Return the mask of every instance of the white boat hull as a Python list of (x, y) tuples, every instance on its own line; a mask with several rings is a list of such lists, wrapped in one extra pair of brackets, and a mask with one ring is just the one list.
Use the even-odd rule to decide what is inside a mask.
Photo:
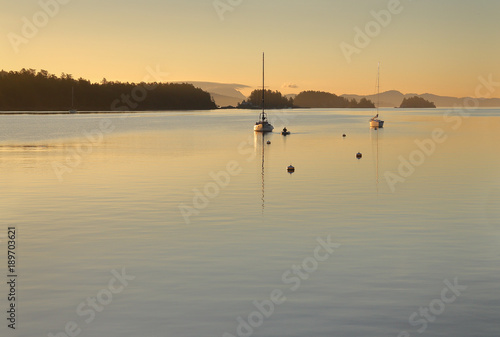
[(384, 121), (378, 120), (378, 119), (376, 120), (371, 120), (370, 123), (370, 127), (378, 128), (382, 128), (384, 124)]
[(271, 132), (275, 129), (274, 128), (270, 123), (264, 122), (259, 122), (255, 124), (254, 129), (255, 132)]

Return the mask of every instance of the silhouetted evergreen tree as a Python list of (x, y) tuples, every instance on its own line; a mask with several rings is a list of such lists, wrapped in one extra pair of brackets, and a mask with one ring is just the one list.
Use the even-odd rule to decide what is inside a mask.
[(375, 104), (371, 101), (365, 98), (361, 98), (359, 102), (356, 107), (357, 108), (375, 108)]
[(177, 84), (171, 83), (132, 83), (110, 82), (103, 78), (100, 84), (91, 82), (82, 78), (75, 80), (72, 75), (63, 73), (60, 77), (50, 74), (45, 70), (40, 70), (37, 74), (34, 69), (23, 69), (18, 72), (0, 72), (0, 110), (6, 111), (35, 110), (58, 111), (65, 111), (71, 108), (72, 94), (72, 87), (74, 91), (75, 108), (81, 111), (97, 111), (160, 110), (195, 110), (215, 109), (216, 106), (209, 93), (186, 83)]

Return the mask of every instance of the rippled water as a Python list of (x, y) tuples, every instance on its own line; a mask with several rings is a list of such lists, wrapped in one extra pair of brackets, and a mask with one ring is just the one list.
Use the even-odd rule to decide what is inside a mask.
[[(238, 335), (271, 337), (352, 336), (499, 336), (500, 296), (498, 290), (500, 274), (500, 157), (498, 153), (500, 110), (489, 109), (473, 110), (467, 118), (443, 109), (427, 110), (386, 109), (380, 113), (386, 122), (385, 129), (369, 130), (370, 110), (271, 110), (270, 116), (277, 131), (286, 125), (292, 135), (253, 135), (252, 127), (258, 112), (238, 110), (116, 114), (41, 115), (0, 115), (0, 208), (3, 235), (9, 226), (17, 227), (18, 299), (18, 326), (14, 333), (3, 323), (0, 330), (18, 336), (45, 336), (70, 331), (80, 336), (173, 336), (177, 337)], [(0, 304), (7, 309), (7, 286), (3, 284)], [(265, 307), (278, 293), (282, 303)], [(322, 241), (336, 243), (330, 253)], [(290, 175), (285, 168), (293, 163), (296, 172)], [(115, 273), (129, 275), (121, 284)], [(358, 151), (364, 155), (360, 161), (354, 157)], [(254, 301), (264, 306), (260, 314)], [(1, 237), (5, 260), (5, 240)]]

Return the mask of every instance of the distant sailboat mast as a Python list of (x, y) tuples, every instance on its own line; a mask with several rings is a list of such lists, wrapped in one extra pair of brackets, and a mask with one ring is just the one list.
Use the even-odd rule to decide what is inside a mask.
[(384, 124), (384, 121), (380, 120), (379, 117), (380, 96), (380, 62), (378, 63), (377, 80), (376, 85), (377, 93), (376, 116), (371, 119), (370, 122), (370, 127), (375, 129), (382, 128)]
[(378, 62), (377, 82), (377, 118), (379, 114), (380, 98), (380, 62)]

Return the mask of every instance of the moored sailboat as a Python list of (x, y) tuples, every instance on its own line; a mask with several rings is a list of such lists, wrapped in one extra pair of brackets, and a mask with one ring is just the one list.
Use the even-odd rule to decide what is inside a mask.
[(383, 128), (384, 122), (385, 121), (380, 120), (379, 117), (379, 109), (380, 101), (379, 97), (380, 85), (380, 61), (378, 65), (377, 82), (377, 115), (370, 119), (370, 127), (375, 128)]
[(254, 131), (257, 132), (272, 132), (274, 128), (273, 125), (268, 122), (267, 117), (265, 110), (265, 68), (264, 63), (265, 65), (264, 52), (263, 54), (263, 68), (262, 81), (263, 79), (262, 88), (262, 111), (259, 116), (259, 121), (255, 123), (254, 127)]

